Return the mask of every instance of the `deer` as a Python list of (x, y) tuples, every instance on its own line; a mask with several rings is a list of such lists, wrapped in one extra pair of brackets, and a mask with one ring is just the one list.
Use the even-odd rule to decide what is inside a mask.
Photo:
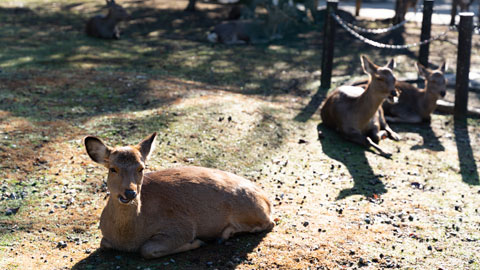
[(98, 38), (111, 39), (120, 39), (120, 31), (117, 25), (120, 21), (126, 20), (129, 16), (126, 10), (120, 5), (116, 4), (114, 0), (106, 0), (108, 10), (108, 14), (106, 16), (102, 15), (97, 15), (90, 18), (87, 22), (85, 30), (87, 35)]
[(172, 168), (145, 173), (145, 164), (155, 146), (156, 131), (135, 145), (119, 147), (111, 147), (104, 144), (98, 137), (88, 136), (83, 139), (88, 156), (94, 161), (108, 168), (107, 187), (110, 194), (100, 218), (100, 228), (103, 237), (99, 246), (103, 249), (111, 249), (130, 252), (139, 252), (146, 260), (195, 249), (205, 244), (204, 240), (217, 239), (223, 241), (240, 232), (259, 232), (271, 230), (274, 226), (271, 216), (272, 206), (262, 189), (246, 179), (231, 173), (215, 169), (191, 166)]
[(378, 144), (380, 140), (387, 137), (396, 141), (400, 140), (400, 136), (390, 128), (385, 120), (382, 108), (381, 106), (385, 99), (391, 99), (397, 96), (395, 85), (396, 79), (392, 71), (396, 62), (392, 59), (383, 67), (378, 66), (370, 61), (366, 56), (362, 55), (361, 60), (363, 71), (369, 75), (368, 83), (365, 88), (357, 86), (350, 86), (344, 85), (337, 88), (329, 93), (321, 106), (321, 118), (323, 123), (328, 127), (337, 131), (344, 138), (349, 141), (368, 147), (372, 147), (378, 151), (385, 157), (390, 157), (391, 153), (384, 151)]
[(221, 23), (215, 26), (214, 28), (207, 36), (208, 41), (212, 43), (220, 43), (228, 45), (255, 44), (261, 43), (265, 43), (269, 41), (266, 24), (260, 21), (252, 20), (237, 20), (235, 21), (230, 21)]
[(429, 69), (419, 63), (415, 63), (415, 66), (419, 74), (425, 78), (425, 89), (420, 89), (407, 82), (397, 81), (395, 87), (399, 90), (400, 94), (397, 102), (393, 103), (384, 102), (382, 106), (384, 111), (386, 120), (391, 123), (397, 122), (408, 123), (413, 123), (430, 122), (431, 118), (431, 113), (435, 110), (439, 99), (445, 97), (447, 80), (445, 78), (444, 74), (447, 68), (447, 63), (444, 61), (438, 69), (434, 70)]

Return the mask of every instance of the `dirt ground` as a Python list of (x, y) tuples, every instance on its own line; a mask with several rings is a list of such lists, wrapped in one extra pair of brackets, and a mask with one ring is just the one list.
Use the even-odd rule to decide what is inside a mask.
[[(480, 219), (479, 204), (480, 120), (475, 118), (456, 120), (450, 115), (434, 113), (430, 124), (392, 126), (402, 137), (401, 141), (382, 140), (381, 146), (393, 153), (391, 159), (383, 158), (373, 151), (347, 142), (322, 125), (317, 109), (327, 91), (319, 88), (322, 35), (319, 25), (303, 25), (297, 34), (264, 45), (231, 47), (206, 43), (205, 32), (228, 15), (228, 7), (201, 3), (196, 13), (183, 12), (188, 1), (122, 1), (131, 15), (130, 22), (122, 24), (123, 36), (118, 42), (92, 39), (83, 35), (83, 25), (88, 17), (102, 12), (103, 2), (71, 0), (51, 1), (25, 0), (0, 3), (0, 194), (0, 269), (387, 269), (480, 269)], [(154, 131), (159, 132), (158, 145), (146, 169), (150, 171), (183, 165), (196, 165), (223, 169), (250, 179), (267, 191), (274, 206), (275, 229), (270, 233), (239, 235), (221, 244), (213, 242), (199, 249), (154, 260), (144, 260), (138, 254), (98, 250), (101, 234), (98, 228), (99, 216), (107, 200), (106, 170), (93, 163), (85, 153), (82, 137), (94, 134), (112, 145), (134, 144)], [(337, 33), (333, 86), (365, 77), (361, 71), (359, 54), (367, 54), (374, 62), (384, 65), (392, 56), (398, 62), (395, 74), (399, 77), (411, 77), (418, 48), (401, 51), (380, 50), (361, 43), (339, 29)], [(448, 59), (451, 72), (456, 69), (456, 32), (451, 31), (446, 39), (432, 43), (430, 59), (434, 65)], [(408, 22), (403, 33), (377, 37), (381, 42), (407, 43), (416, 42), (420, 32), (418, 24)], [(477, 34), (473, 39), (472, 70), (479, 67), (479, 38)], [(380, 28), (381, 23), (362, 20), (357, 23)], [(472, 91), (471, 106), (477, 106), (478, 93)], [(434, 26), (432, 31), (443, 31), (446, 27)]]

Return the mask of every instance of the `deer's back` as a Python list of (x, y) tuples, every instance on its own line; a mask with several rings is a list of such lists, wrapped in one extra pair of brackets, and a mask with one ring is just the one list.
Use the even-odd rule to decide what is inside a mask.
[(182, 167), (152, 172), (145, 175), (141, 193), (142, 207), (142, 214), (153, 223), (158, 222), (161, 227), (163, 222), (175, 221), (175, 224), (182, 220), (190, 224), (197, 229), (198, 236), (207, 238), (216, 237), (226, 225), (233, 220), (249, 222), (256, 222), (262, 213), (270, 214), (270, 204), (263, 191), (251, 182), (239, 176), (219, 170), (197, 167)]
[(101, 38), (105, 38), (110, 39), (114, 37), (114, 33), (115, 25), (110, 23), (108, 23), (108, 19), (103, 15), (96, 15), (88, 20), (85, 30), (87, 35), (94, 37)]

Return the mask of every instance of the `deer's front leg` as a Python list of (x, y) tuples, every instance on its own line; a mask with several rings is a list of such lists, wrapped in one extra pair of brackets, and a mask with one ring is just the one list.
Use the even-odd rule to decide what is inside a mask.
[(181, 242), (181, 236), (172, 236), (158, 235), (153, 237), (149, 240), (143, 244), (140, 250), (141, 254), (144, 258), (149, 259), (157, 258), (172, 254), (177, 253), (183, 252), (198, 248), (204, 244), (204, 242), (198, 239), (193, 239), (195, 240), (185, 242)]
[(387, 124), (385, 127), (385, 131), (386, 131), (389, 138), (396, 141), (400, 141), (401, 137), (398, 133), (394, 132)]

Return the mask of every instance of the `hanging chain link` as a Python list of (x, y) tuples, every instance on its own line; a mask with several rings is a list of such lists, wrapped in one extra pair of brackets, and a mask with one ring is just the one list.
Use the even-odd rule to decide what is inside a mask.
[(335, 19), (335, 21), (339, 24), (348, 32), (355, 37), (365, 43), (378, 48), (387, 49), (392, 49), (401, 50), (419, 46), (426, 44), (439, 39), (447, 35), (451, 28), (448, 29), (444, 32), (427, 40), (411, 44), (399, 45), (386, 44), (375, 41), (367, 38), (359, 34), (349, 27), (346, 22), (341, 19), (337, 14), (331, 12), (331, 16)]
[(397, 24), (387, 28), (381, 28), (375, 29), (363, 28), (353, 24), (346, 22), (345, 23), (348, 27), (360, 33), (364, 33), (377, 34), (386, 33), (397, 29), (403, 26), (407, 21), (405, 20)]

